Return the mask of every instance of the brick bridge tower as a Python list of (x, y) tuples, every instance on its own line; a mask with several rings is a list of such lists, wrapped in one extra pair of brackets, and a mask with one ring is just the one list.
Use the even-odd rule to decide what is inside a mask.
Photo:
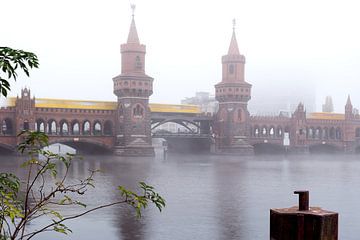
[[(25, 88), (21, 90), (21, 98), (17, 97), (16, 101), (15, 122), (15, 133), (19, 133), (24, 130), (34, 130), (35, 116), (34, 117), (35, 107), (35, 97), (31, 98), (31, 94), (30, 89), (26, 88)], [(18, 144), (24, 140), (18, 136), (17, 140), (17, 144)]]
[(118, 106), (117, 109), (116, 132), (116, 145), (113, 152), (118, 155), (129, 156), (154, 156), (154, 150), (152, 146), (151, 133), (151, 118), (149, 106), (149, 97), (153, 92), (153, 78), (149, 77), (145, 72), (145, 60), (146, 46), (140, 43), (135, 23), (134, 16), (135, 5), (132, 5), (133, 13), (127, 43), (121, 45), (122, 65), (121, 74), (113, 78), (114, 86), (114, 93), (117, 97)]
[(245, 56), (240, 54), (235, 33), (235, 19), (233, 22), (233, 31), (228, 53), (222, 57), (222, 81), (215, 85), (216, 93), (216, 99), (219, 103), (219, 108), (216, 115), (215, 126), (215, 134), (216, 150), (218, 153), (229, 154), (253, 154), (253, 147), (248, 144), (247, 140), (249, 129), (248, 125), (249, 119), (249, 113), (247, 108), (247, 104), (251, 97), (251, 84), (247, 83), (244, 78), (244, 72)]

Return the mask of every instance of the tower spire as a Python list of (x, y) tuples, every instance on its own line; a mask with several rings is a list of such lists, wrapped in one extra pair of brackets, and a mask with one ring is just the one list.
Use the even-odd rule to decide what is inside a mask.
[(135, 4), (131, 4), (132, 14), (132, 19), (130, 27), (130, 29), (128, 37), (127, 43), (133, 43), (140, 44), (140, 43), (136, 27), (134, 18), (134, 14), (136, 6)]
[(347, 100), (346, 105), (348, 106), (352, 106), (351, 99), (350, 100), (350, 96), (349, 94)]
[(236, 20), (234, 18), (233, 21), (233, 31), (231, 40), (230, 45), (228, 51), (228, 55), (240, 55), (240, 54), (236, 38), (235, 29), (236, 24)]

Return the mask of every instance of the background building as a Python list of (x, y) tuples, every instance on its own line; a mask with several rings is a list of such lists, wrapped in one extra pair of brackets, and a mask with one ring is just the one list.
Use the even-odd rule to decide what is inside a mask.
[(196, 105), (200, 107), (202, 112), (206, 114), (210, 114), (212, 115), (217, 112), (218, 108), (218, 103), (215, 98), (216, 97), (208, 92), (196, 92), (195, 96), (193, 97), (189, 97), (182, 100), (181, 99), (181, 104), (185, 104)]

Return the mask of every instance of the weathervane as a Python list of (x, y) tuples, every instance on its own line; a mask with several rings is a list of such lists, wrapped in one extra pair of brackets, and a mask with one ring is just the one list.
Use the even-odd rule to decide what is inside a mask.
[(134, 14), (136, 6), (135, 4), (131, 4), (132, 14), (133, 19), (134, 18)]
[(232, 22), (233, 22), (233, 31), (235, 31), (236, 21), (235, 17)]

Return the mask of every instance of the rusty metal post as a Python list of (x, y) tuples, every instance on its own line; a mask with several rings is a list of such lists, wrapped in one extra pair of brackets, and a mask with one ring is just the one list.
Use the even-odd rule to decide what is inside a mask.
[(298, 194), (299, 196), (299, 209), (297, 210), (302, 211), (308, 211), (309, 209), (309, 191), (295, 191), (294, 194)]
[(299, 206), (295, 206), (290, 208), (276, 209), (270, 209), (270, 240), (338, 240), (338, 213), (324, 210), (318, 207), (309, 207), (309, 191), (295, 191), (294, 193), (299, 195)]

